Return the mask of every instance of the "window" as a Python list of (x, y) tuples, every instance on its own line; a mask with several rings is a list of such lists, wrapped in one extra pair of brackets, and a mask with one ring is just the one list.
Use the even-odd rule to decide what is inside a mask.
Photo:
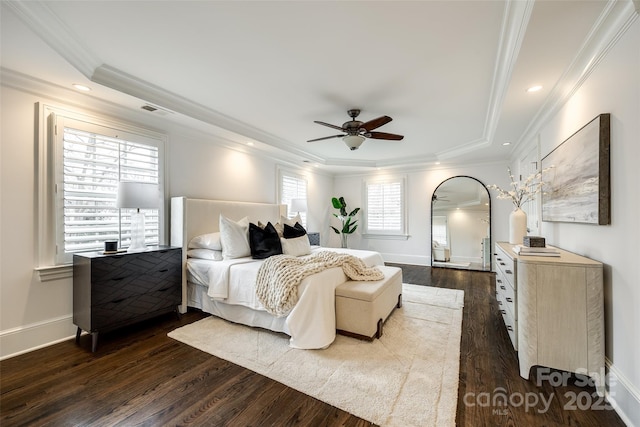
[(446, 247), (448, 243), (447, 232), (447, 216), (433, 216), (432, 221), (432, 239), (440, 244), (441, 246)]
[(391, 236), (402, 238), (407, 238), (406, 231), (405, 204), (405, 178), (390, 178), (386, 179), (369, 180), (365, 182), (365, 203), (366, 207), (365, 216), (366, 231), (364, 236), (369, 235), (370, 237)]
[[(291, 206), (291, 200), (298, 198), (307, 200), (307, 180), (303, 176), (284, 171), (280, 172), (280, 204), (287, 204), (287, 210), (289, 218), (295, 217), (298, 213), (297, 211), (292, 211)], [(304, 212), (300, 211), (299, 213), (303, 223), (302, 225), (306, 228), (307, 216), (306, 211)]]
[(74, 252), (104, 249), (104, 241), (117, 239), (120, 247), (127, 248), (130, 242), (131, 214), (135, 209), (120, 209), (116, 207), (117, 188), (119, 180), (159, 184), (158, 209), (140, 209), (145, 215), (145, 244), (156, 245), (163, 241), (163, 205), (161, 196), (163, 192), (162, 166), (164, 138), (159, 135), (123, 125), (119, 126), (99, 124), (97, 119), (56, 111), (46, 106), (44, 113), (48, 123), (46, 140), (55, 154), (51, 156), (52, 164), (41, 167), (41, 171), (52, 168), (54, 172), (52, 181), (41, 182), (41, 187), (53, 189), (40, 196), (40, 203), (54, 213), (55, 223), (47, 226), (47, 220), (40, 222), (40, 233), (52, 234), (41, 239), (41, 244), (55, 247), (51, 255), (47, 255), (47, 250), (40, 249), (40, 264), (70, 264)]

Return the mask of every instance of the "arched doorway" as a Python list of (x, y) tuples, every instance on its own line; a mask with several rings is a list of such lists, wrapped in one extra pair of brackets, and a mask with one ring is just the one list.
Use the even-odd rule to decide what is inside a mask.
[(431, 197), (431, 223), (432, 267), (438, 267), (490, 271), (491, 267), (491, 201), (489, 192), (484, 184), (477, 179), (469, 176), (455, 176), (445, 180), (438, 185)]

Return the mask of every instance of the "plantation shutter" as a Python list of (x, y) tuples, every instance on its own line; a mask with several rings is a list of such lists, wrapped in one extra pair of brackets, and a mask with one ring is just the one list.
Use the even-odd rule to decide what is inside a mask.
[(402, 233), (404, 225), (403, 222), (403, 194), (402, 181), (399, 180), (395, 181), (367, 183), (366, 187), (367, 207), (366, 215), (367, 233)]
[[(307, 199), (307, 183), (306, 179), (290, 175), (283, 174), (281, 181), (281, 192), (280, 203), (287, 205), (287, 210), (289, 218), (295, 217), (299, 212), (291, 212), (291, 199), (298, 198)], [(300, 216), (303, 222), (302, 226), (306, 226), (306, 220), (307, 216), (306, 212), (300, 212)]]
[[(103, 249), (105, 240), (119, 240), (121, 247), (127, 247), (130, 242), (130, 215), (135, 209), (119, 209), (115, 207), (118, 181), (129, 181), (159, 183), (159, 164), (158, 147), (151, 145), (125, 140), (65, 126), (63, 132), (62, 169), (63, 253), (67, 254), (80, 251), (97, 250)], [(145, 237), (146, 245), (159, 245), (159, 209), (145, 209)]]

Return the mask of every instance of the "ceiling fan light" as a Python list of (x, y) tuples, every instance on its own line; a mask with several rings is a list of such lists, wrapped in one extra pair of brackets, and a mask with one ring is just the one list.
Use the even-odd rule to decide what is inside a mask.
[(344, 137), (343, 136), (343, 140), (350, 150), (354, 150), (358, 149), (365, 139), (363, 136), (359, 135), (348, 135)]

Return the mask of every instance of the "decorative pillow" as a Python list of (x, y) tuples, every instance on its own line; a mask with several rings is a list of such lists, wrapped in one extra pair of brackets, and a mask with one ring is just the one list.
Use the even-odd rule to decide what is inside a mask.
[(197, 236), (191, 239), (188, 245), (188, 248), (196, 248), (209, 249), (214, 250), (221, 251), (222, 249), (219, 232), (215, 232)]
[(303, 236), (294, 238), (280, 238), (283, 254), (287, 255), (298, 256), (307, 255), (311, 253), (311, 249), (308, 237), (304, 234)]
[(252, 258), (257, 259), (264, 259), (274, 255), (281, 254), (283, 253), (280, 238), (274, 226), (270, 222), (263, 228), (262, 228), (252, 223), (249, 224), (249, 240)]
[(284, 227), (283, 236), (286, 239), (291, 238), (295, 238), (300, 237), (306, 235), (306, 231), (303, 227), (303, 226), (296, 222), (294, 226), (290, 226), (284, 223)]
[(194, 249), (189, 249), (187, 252), (187, 256), (191, 258), (195, 258), (199, 259), (219, 261), (223, 259), (222, 251), (218, 250), (205, 249), (199, 248)]
[(230, 259), (250, 256), (251, 253), (248, 236), (249, 222), (248, 217), (245, 217), (236, 222), (228, 218), (221, 214), (219, 222), (220, 230), (220, 237), (223, 255), (224, 259)]
[(293, 226), (297, 223), (302, 223), (302, 219), (298, 213), (296, 216), (292, 218), (288, 218), (284, 216), (280, 215), (280, 223), (285, 224), (292, 226)]

